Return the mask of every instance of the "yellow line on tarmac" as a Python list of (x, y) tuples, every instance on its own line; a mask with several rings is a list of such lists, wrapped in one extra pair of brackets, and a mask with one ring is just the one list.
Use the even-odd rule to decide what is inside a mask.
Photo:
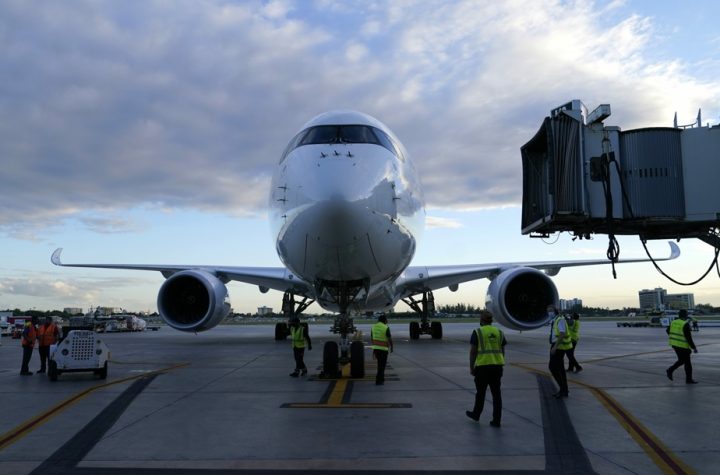
[[(680, 475), (685, 474), (689, 475), (697, 473), (673, 453), (671, 449), (665, 445), (647, 428), (618, 402), (602, 389), (580, 381), (568, 379), (568, 382), (584, 387), (590, 391), (636, 442), (663, 473)], [(548, 372), (521, 364), (511, 363), (511, 365), (550, 377)]]
[(331, 406), (340, 406), (346, 391), (348, 379), (350, 375), (350, 365), (343, 366), (341, 371), (342, 377), (335, 381), (333, 390), (332, 391), (328, 398), (326, 405)]
[(51, 419), (55, 416), (95, 391), (108, 387), (151, 375), (165, 372), (189, 365), (191, 363), (181, 363), (169, 367), (144, 373), (97, 385), (84, 390), (59, 403), (40, 414), (22, 423), (4, 434), (0, 435), (0, 450), (1, 450), (17, 441)]

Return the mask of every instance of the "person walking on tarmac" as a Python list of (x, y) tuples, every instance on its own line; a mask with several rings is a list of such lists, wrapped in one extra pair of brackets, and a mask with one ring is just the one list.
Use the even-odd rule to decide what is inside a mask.
[(393, 352), (393, 343), (390, 330), (387, 321), (386, 315), (382, 314), (378, 317), (378, 321), (371, 328), (371, 340), (374, 357), (377, 361), (376, 385), (383, 385), (385, 379), (384, 375), (388, 356), (388, 352)]
[(290, 330), (295, 363), (295, 370), (289, 375), (293, 377), (303, 376), (307, 375), (307, 368), (304, 362), (304, 352), (307, 344), (308, 351), (312, 350), (312, 345), (307, 326), (301, 324), (298, 317), (292, 317), (290, 324)]
[(52, 317), (48, 316), (45, 319), (44, 323), (38, 327), (37, 332), (39, 356), (40, 356), (41, 368), (36, 373), (45, 373), (48, 357), (49, 359), (50, 346), (56, 343), (59, 338), (59, 331), (57, 326), (54, 322)]
[(21, 337), (21, 343), (23, 351), (23, 355), (20, 374), (23, 375), (32, 375), (33, 373), (29, 371), (29, 364), (33, 351), (37, 337), (36, 327), (35, 326), (37, 322), (37, 317), (32, 317), (31, 321), (26, 321), (24, 327)]
[(682, 365), (684, 365), (686, 380), (686, 384), (697, 384), (697, 381), (693, 380), (691, 358), (691, 350), (696, 353), (698, 352), (691, 335), (691, 331), (687, 319), (687, 310), (681, 309), (678, 314), (679, 318), (672, 321), (670, 325), (666, 330), (669, 336), (669, 343), (677, 355), (677, 361), (665, 371), (668, 379), (673, 380), (673, 372)]
[(553, 318), (551, 328), (550, 341), (551, 345), (550, 352), (550, 357), (548, 367), (555, 380), (559, 387), (559, 391), (553, 395), (556, 399), (563, 398), (567, 398), (569, 395), (566, 373), (564, 363), (564, 359), (566, 352), (572, 348), (572, 344), (569, 331), (566, 316), (558, 314), (557, 310), (552, 304), (548, 308), (548, 315)]
[(489, 385), (492, 396), (493, 404), (493, 415), (489, 425), (500, 428), (502, 409), (501, 384), (504, 362), (504, 351), (506, 340), (502, 331), (492, 325), (493, 318), (489, 312), (484, 312), (481, 317), (480, 327), (473, 331), (471, 338), (469, 360), (471, 373), (474, 377), (476, 391), (474, 407), (472, 411), (466, 411), (466, 416), (478, 422), (483, 409), (486, 392)]
[(579, 333), (580, 325), (578, 313), (573, 313), (572, 318), (568, 320), (568, 330), (570, 335), (572, 346), (567, 352), (568, 362), (569, 362), (567, 372), (580, 372), (583, 368), (577, 361), (574, 354), (579, 338)]

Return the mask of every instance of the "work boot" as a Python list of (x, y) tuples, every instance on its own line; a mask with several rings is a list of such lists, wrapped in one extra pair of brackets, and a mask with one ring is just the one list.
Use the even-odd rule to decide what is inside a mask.
[(695, 380), (694, 380), (690, 379), (692, 380), (688, 380), (687, 379), (686, 384), (697, 384), (699, 383)]
[(499, 428), (501, 425), (500, 421), (497, 421), (491, 420), (489, 424), (490, 424), (490, 426)]
[(289, 376), (294, 377), (298, 377), (300, 373), (298, 372), (300, 371), (296, 370), (295, 371), (289, 374)]
[(306, 376), (307, 374), (307, 369), (302, 369), (301, 372), (301, 376)]
[(42, 368), (35, 373), (37, 374), (44, 373), (47, 371), (43, 368)]
[(477, 416), (471, 411), (466, 411), (465, 413), (467, 417), (477, 422), (477, 420), (478, 422), (480, 417), (478, 414)]
[(673, 379), (672, 371), (668, 368), (667, 370), (666, 368), (666, 374), (668, 379), (672, 381)]
[(578, 366), (575, 371), (577, 373), (581, 372), (584, 369), (580, 366)]

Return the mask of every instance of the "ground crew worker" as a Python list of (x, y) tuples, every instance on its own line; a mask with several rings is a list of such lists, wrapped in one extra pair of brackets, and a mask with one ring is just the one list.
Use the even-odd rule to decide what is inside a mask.
[(697, 381), (693, 380), (691, 358), (691, 349), (696, 353), (698, 351), (692, 339), (690, 327), (687, 320), (687, 311), (683, 309), (678, 312), (678, 318), (672, 321), (670, 325), (666, 330), (669, 336), (669, 345), (673, 348), (677, 355), (677, 361), (665, 371), (668, 379), (673, 380), (673, 371), (684, 364), (686, 379), (686, 384), (697, 384)]
[(59, 330), (52, 317), (48, 316), (42, 325), (38, 327), (37, 332), (39, 356), (40, 356), (41, 368), (36, 373), (46, 373), (46, 364), (49, 357), (50, 347), (58, 341), (60, 335)]
[(567, 371), (579, 372), (583, 369), (576, 359), (574, 354), (579, 338), (579, 333), (580, 325), (578, 313), (573, 313), (572, 319), (568, 320), (568, 329), (570, 336), (572, 347), (567, 352), (568, 362), (569, 362)]
[(551, 328), (550, 340), (551, 346), (549, 363), (548, 367), (559, 387), (559, 391), (552, 395), (556, 398), (568, 397), (569, 393), (564, 362), (564, 358), (567, 351), (572, 348), (572, 344), (568, 328), (566, 317), (557, 313), (556, 307), (550, 305), (548, 308), (548, 315), (553, 318)]
[(29, 371), (29, 363), (32, 356), (33, 350), (37, 336), (35, 325), (37, 322), (37, 317), (32, 317), (31, 321), (26, 321), (23, 330), (21, 337), (21, 343), (23, 351), (23, 355), (20, 374), (23, 375), (32, 375), (33, 373)]
[(393, 343), (390, 330), (387, 324), (387, 317), (382, 313), (378, 318), (378, 322), (371, 327), (371, 340), (374, 357), (377, 361), (376, 385), (383, 385), (385, 377), (384, 375), (388, 356), (388, 352), (393, 352)]
[(304, 362), (304, 352), (307, 344), (308, 351), (312, 350), (312, 345), (307, 326), (300, 324), (300, 321), (298, 317), (293, 317), (291, 320), (290, 328), (293, 352), (295, 361), (295, 370), (289, 375), (293, 377), (298, 377), (301, 373), (304, 377), (307, 373), (307, 368)]
[(506, 340), (502, 331), (492, 325), (493, 318), (489, 312), (484, 312), (481, 317), (480, 326), (472, 334), (470, 344), (470, 371), (474, 378), (476, 391), (474, 407), (472, 411), (466, 411), (466, 416), (474, 420), (478, 421), (483, 410), (486, 391), (489, 385), (493, 402), (493, 415), (489, 425), (500, 428), (502, 411), (501, 380), (503, 374), (504, 358), (504, 348), (506, 344)]

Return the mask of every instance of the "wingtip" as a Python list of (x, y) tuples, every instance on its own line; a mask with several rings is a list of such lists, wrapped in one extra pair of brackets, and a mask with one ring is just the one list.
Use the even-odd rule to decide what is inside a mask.
[(61, 266), (63, 265), (60, 258), (63, 248), (57, 248), (53, 253), (51, 257), (51, 263), (57, 266)]
[(681, 251), (680, 250), (679, 246), (675, 243), (671, 241), (668, 241), (671, 251), (671, 255), (670, 253), (669, 259), (674, 259), (680, 256)]

